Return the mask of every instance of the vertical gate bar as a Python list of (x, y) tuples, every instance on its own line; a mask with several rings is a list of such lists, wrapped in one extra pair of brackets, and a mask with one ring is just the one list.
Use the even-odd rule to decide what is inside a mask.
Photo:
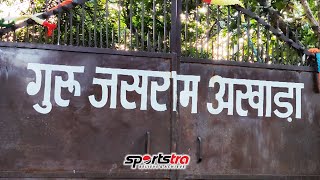
[(67, 39), (68, 35), (67, 37), (68, 31), (68, 25), (67, 16), (65, 16), (64, 28), (64, 32), (63, 43), (65, 45), (67, 45), (68, 37)]
[(236, 61), (235, 52), (235, 46), (234, 41), (231, 41), (231, 42), (232, 56), (231, 54), (232, 61)]
[(158, 46), (157, 50), (158, 48), (157, 52), (161, 52), (161, 35), (162, 34), (158, 33)]
[(184, 39), (185, 43), (184, 41), (185, 46), (184, 44), (187, 53), (188, 49), (188, 34), (187, 36), (188, 32), (188, 19), (189, 15), (188, 10), (189, 7), (188, 6), (189, 0), (185, 0), (185, 4), (186, 8), (185, 13), (185, 18), (186, 16), (184, 30), (185, 30)]
[(229, 50), (230, 52), (230, 6), (228, 6), (227, 22), (227, 60), (229, 60), (230, 54)]
[[(192, 45), (193, 41), (192, 40), (192, 35), (189, 39), (189, 49), (193, 47)], [(192, 55), (190, 50), (188, 53), (188, 57), (190, 57)], [(212, 44), (212, 46), (213, 46), (213, 45)]]
[(198, 7), (199, 3), (198, 5), (198, 0), (196, 0), (196, 16), (195, 14), (196, 18), (196, 31), (195, 44), (195, 48), (194, 46), (195, 50), (195, 56), (197, 59), (198, 55), (198, 30), (199, 26), (198, 28), (199, 18), (199, 12)]
[[(280, 52), (279, 46), (280, 48), (279, 43), (279, 39), (277, 36), (276, 39), (277, 43), (276, 41), (276, 47), (275, 51), (277, 51), (276, 56), (276, 62), (277, 64), (281, 61), (279, 59), (280, 55), (279, 51)], [(279, 30), (279, 22), (277, 19), (276, 25), (276, 29)]]
[(167, 16), (167, 0), (164, 0), (164, 8), (163, 12), (164, 10), (164, 16), (163, 14), (164, 20), (164, 28), (163, 32), (164, 30), (163, 34), (164, 32), (163, 38), (164, 36), (163, 41), (164, 47), (163, 52), (166, 53), (167, 51), (167, 29), (166, 31), (167, 27), (167, 18), (166, 20)]
[[(230, 38), (230, 36), (233, 37), (236, 35), (233, 30), (229, 29), (229, 42), (230, 46), (229, 48), (231, 52), (230, 58), (232, 58), (229, 60), (233, 61), (236, 61), (235, 56), (235, 38)], [(233, 21), (232, 21), (231, 21), (231, 17), (231, 13), (234, 13), (232, 12), (231, 11), (231, 7), (229, 12), (230, 12), (229, 16), (230, 14), (230, 19), (231, 22), (229, 22), (230, 23), (233, 22), (232, 23), (237, 23), (237, 19), (233, 18)], [(230, 24), (229, 24), (229, 28), (230, 28)]]
[(121, 31), (120, 33), (121, 29), (121, 0), (118, 0), (118, 8), (117, 9), (118, 13), (117, 11), (118, 15), (118, 43), (120, 46), (121, 42)]
[(13, 42), (16, 42), (16, 30), (14, 28), (13, 33)]
[(280, 56), (279, 60), (280, 58), (280, 64), (282, 64), (283, 66), (284, 62), (284, 57), (283, 59), (284, 53), (282, 52), (286, 49), (284, 49), (285, 47), (283, 46), (285, 46), (283, 42), (280, 42), (280, 47), (279, 52), (280, 54), (279, 58)]
[(125, 28), (124, 30), (124, 50), (128, 49), (127, 48), (127, 33)]
[[(50, 0), (46, 0), (45, 3), (45, 10), (47, 13), (48, 9), (48, 1)], [(45, 36), (45, 44), (48, 44), (48, 36)], [(47, 28), (45, 28), (45, 34), (47, 34)], [(48, 17), (45, 18), (48, 19)]]
[(136, 49), (138, 50), (139, 48), (139, 43), (138, 32), (135, 33)]
[(124, 50), (128, 49), (127, 48), (127, 33), (126, 29), (123, 30), (124, 34)]
[[(201, 32), (199, 38), (200, 36), (200, 57), (202, 58), (204, 53), (203, 44), (203, 35)], [(201, 27), (201, 17), (202, 13), (199, 13), (199, 23)], [(206, 4), (202, 2), (201, 9), (203, 9), (205, 5)]]
[(274, 64), (278, 64), (279, 62), (279, 50), (280, 52), (279, 45), (279, 41), (277, 37), (276, 39), (276, 43), (274, 47), (273, 46), (274, 54)]
[[(57, 45), (60, 45), (60, 40), (61, 36), (60, 38), (61, 34), (61, 10), (59, 10), (58, 15), (58, 35), (57, 39), (58, 37), (57, 41)], [(60, 7), (61, 0), (58, 0), (58, 4)]]
[(129, 14), (130, 18), (130, 48), (128, 49), (132, 50), (133, 48), (132, 36), (133, 32), (132, 18), (133, 14), (132, 7), (133, 2), (132, 1), (134, 0), (130, 0), (130, 10)]
[(241, 30), (240, 32), (241, 18), (241, 13), (242, 12), (238, 11), (237, 22), (237, 54), (236, 61), (240, 61), (240, 52), (241, 54), (240, 47), (240, 38)]
[[(266, 62), (269, 63), (270, 59), (270, 50), (269, 46), (270, 40), (270, 32), (268, 28), (266, 30), (267, 37), (266, 46)], [(270, 23), (270, 17), (268, 13), (267, 18), (267, 22), (269, 26)]]
[(306, 55), (303, 53), (302, 52), (300, 56), (301, 62), (303, 62), (305, 65), (310, 66), (311, 66), (311, 62), (310, 61), (306, 61)]
[(94, 0), (94, 47), (97, 47), (97, 0)]
[(65, 45), (67, 45), (68, 37), (67, 39), (68, 35), (67, 37), (68, 32), (67, 34), (68, 30), (68, 24), (66, 19), (64, 25), (64, 30), (63, 43)]
[[(304, 65), (305, 64), (301, 64), (303, 63), (299, 61), (299, 56), (297, 52), (295, 50), (295, 58), (294, 56), (296, 63), (296, 64), (300, 66), (300, 65)], [(296, 28), (294, 38), (294, 42), (298, 42), (298, 31)]]
[(204, 52), (203, 51), (203, 39), (204, 38), (200, 37), (200, 57), (203, 57)]
[(289, 54), (290, 64), (288, 65), (297, 65), (295, 59), (295, 55), (294, 51), (292, 47), (288, 45), (289, 49)]
[(108, 21), (109, 12), (108, 7), (108, 0), (106, 0), (105, 9), (106, 13), (105, 11), (106, 19), (106, 48), (110, 47), (109, 46), (109, 35), (108, 32), (109, 34), (108, 28), (109, 30)]
[(82, 11), (81, 17), (82, 15), (81, 19), (82, 33), (82, 46), (85, 46), (85, 29), (84, 25), (85, 11), (85, 7), (84, 9), (85, 3), (84, 3), (81, 5)]
[[(178, 60), (180, 60), (181, 54), (181, 22), (180, 15), (182, 11), (182, 1), (180, 0), (176, 0), (176, 8), (175, 13), (176, 11), (175, 20), (176, 26), (173, 27), (176, 29), (172, 29), (175, 31), (172, 35), (173, 38), (175, 38), (172, 42), (175, 47), (176, 45), (176, 52), (179, 58)], [(171, 42), (170, 45), (172, 45)]]
[(260, 52), (260, 60), (262, 63), (266, 63), (266, 61), (264, 57), (265, 57), (264, 52), (265, 54), (264, 49), (265, 48), (262, 39), (261, 42), (262, 40), (262, 45), (260, 45), (260, 49), (261, 47)]
[[(52, 36), (48, 38), (47, 44), (54, 44), (55, 33), (55, 29), (54, 31), (53, 29)], [(47, 35), (48, 30), (47, 32), (47, 28), (45, 32)]]
[[(287, 42), (286, 45), (286, 63), (289, 64), (291, 63), (288, 61), (292, 61), (290, 58), (290, 46)], [(286, 26), (286, 36), (289, 40), (290, 37), (289, 36), (289, 31), (290, 31), (288, 26)]]
[(147, 51), (151, 51), (150, 45), (151, 47), (150, 43), (151, 45), (150, 38), (150, 34), (148, 30), (147, 37)]
[[(29, 42), (30, 40), (30, 36), (29, 38), (30, 34), (29, 35), (30, 31), (30, 27), (29, 22), (26, 27), (26, 37), (25, 38), (26, 42)], [(53, 44), (53, 39), (52, 42)]]
[(284, 53), (283, 54), (284, 49), (284, 45), (281, 41), (280, 43), (279, 52), (279, 60), (281, 61), (278, 63), (283, 65), (284, 61), (284, 57), (283, 59)]
[[(212, 59), (214, 59), (214, 40), (212, 40), (211, 43), (212, 55)], [(190, 45), (192, 43), (190, 40)]]
[(276, 57), (275, 50), (275, 45), (272, 45), (272, 53), (271, 51), (272, 55), (272, 64), (275, 64), (276, 62), (276, 60), (275, 55)]
[[(51, 39), (51, 44), (54, 44), (55, 37), (55, 33), (53, 31)], [(27, 30), (28, 30), (28, 29), (27, 28)]]
[(217, 40), (217, 59), (219, 59), (220, 53), (220, 29), (221, 31), (220, 27), (221, 29), (220, 22), (220, 6), (217, 6), (217, 22), (218, 20), (217, 25), (218, 25), (217, 29), (218, 29), (217, 37), (218, 35)]
[(109, 35), (108, 32), (109, 34), (108, 29), (108, 23), (107, 21), (106, 28), (106, 48), (109, 48)]
[(73, 45), (73, 9), (71, 9), (69, 14), (69, 18), (70, 30), (69, 29), (70, 35), (70, 41), (69, 45)]
[(103, 29), (103, 25), (101, 23), (100, 28), (100, 48), (103, 48), (103, 34), (102, 33)]
[[(245, 58), (246, 60), (245, 55), (245, 41), (243, 38), (242, 45), (242, 57), (241, 61), (245, 61), (244, 62), (246, 61)], [(249, 47), (248, 46), (248, 48), (249, 48)]]
[(171, 31), (169, 29), (168, 34), (168, 39), (169, 37), (168, 42), (168, 46), (171, 50)]
[[(43, 41), (43, 37), (47, 35), (43, 34), (44, 29), (47, 29), (42, 26), (38, 25), (37, 32), (38, 36), (37, 41), (37, 43), (42, 43)], [(15, 42), (15, 37), (16, 29), (14, 29), (13, 32), (13, 42)]]
[(112, 37), (111, 48), (113, 49), (115, 47), (114, 38), (114, 29), (112, 27)]
[(152, 44), (153, 42), (152, 47), (153, 45), (152, 50), (154, 52), (156, 48), (156, 2), (157, 1), (153, 0), (153, 10), (152, 14), (153, 18), (152, 16), (153, 20), (153, 37)]
[[(38, 36), (36, 43), (43, 43), (44, 39), (43, 41), (43, 38), (45, 35), (43, 32), (45, 28), (39, 25), (37, 27), (37, 33), (36, 33)], [(13, 33), (13, 42), (15, 42), (15, 36), (14, 38), (16, 31), (14, 28)]]
[[(33, 22), (32, 27), (32, 43), (33, 43), (35, 39), (34, 40), (35, 32), (35, 25)], [(34, 0), (31, 0), (32, 14), (35, 14), (35, 5)], [(59, 2), (60, 4), (60, 1)]]
[(141, 49), (144, 50), (144, 10), (145, 6), (144, 8), (144, 3), (142, 0), (141, 4), (142, 4), (141, 19)]
[(206, 58), (209, 58), (209, 45), (208, 45), (210, 37), (209, 38), (210, 34), (210, 23), (209, 25), (210, 17), (210, 11), (209, 4), (206, 5), (207, 10), (206, 15), (207, 16), (206, 19), (207, 32), (206, 35), (206, 54), (207, 54)]
[(77, 24), (76, 31), (76, 46), (79, 46), (79, 24)]
[[(264, 57), (260, 56), (260, 41), (261, 43), (260, 38), (260, 25), (258, 21), (257, 23), (257, 52), (256, 57), (257, 55), (256, 59), (257, 57), (257, 62), (262, 63), (262, 58)], [(263, 49), (263, 46), (262, 47)]]
[(245, 63), (246, 62), (250, 61), (250, 48), (251, 50), (250, 45), (251, 38), (250, 33), (250, 27), (251, 29), (250, 24), (250, 17), (248, 16), (246, 16), (247, 22), (247, 28), (246, 30), (247, 34), (246, 32), (247, 36), (247, 58), (244, 59)]
[[(220, 57), (222, 57), (219, 59), (225, 59), (223, 58), (224, 56), (224, 46), (223, 39), (222, 41), (220, 37), (221, 35), (222, 34), (223, 37), (223, 33), (221, 33), (220, 32), (223, 28), (222, 26), (218, 27), (220, 28), (219, 34), (219, 41), (222, 42), (218, 44), (220, 44), (220, 55), (221, 53)], [(223, 19), (223, 13), (222, 9), (219, 13), (220, 15), (220, 19), (221, 17), (222, 15), (222, 21)], [(221, 25), (220, 22), (219, 25)]]
[[(172, 55), (171, 64), (171, 71), (176, 71), (178, 75), (180, 72), (180, 66), (181, 48), (182, 50), (181, 43), (181, 20), (179, 16), (181, 14), (182, 10), (182, 1), (180, 0), (171, 0), (171, 32), (169, 38), (170, 36), (170, 50)], [(171, 147), (170, 145), (171, 152), (179, 152), (178, 142), (179, 138), (179, 134), (178, 130), (179, 124), (178, 118), (179, 120), (179, 93), (176, 94), (177, 100), (177, 102), (174, 102), (174, 93), (179, 92), (180, 92), (180, 89), (178, 85), (175, 90), (172, 86), (170, 90), (171, 99), (170, 104), (170, 108), (173, 109), (173, 107), (176, 106), (176, 112), (172, 111), (173, 110), (170, 111), (171, 117)], [(170, 171), (170, 179), (178, 179), (179, 173), (178, 171)], [(173, 79), (170, 79), (171, 83), (173, 83)], [(173, 105), (173, 103), (177, 104)]]
[(91, 47), (91, 39), (92, 41), (91, 33), (91, 29), (89, 26), (88, 31), (88, 37), (89, 35), (88, 42), (88, 47)]

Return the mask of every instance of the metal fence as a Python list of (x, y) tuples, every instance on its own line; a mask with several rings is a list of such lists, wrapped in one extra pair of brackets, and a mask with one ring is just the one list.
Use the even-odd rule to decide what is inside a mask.
[[(303, 58), (303, 48), (299, 44), (297, 32), (294, 32), (294, 37), (289, 37), (291, 30), (287, 27), (285, 33), (280, 30), (279, 25), (272, 29), (270, 23), (270, 17), (266, 14), (262, 15), (262, 9), (255, 9), (256, 13), (254, 13), (249, 10), (238, 7), (221, 7), (212, 5), (208, 5), (197, 0), (192, 4), (192, 0), (185, 0), (183, 7), (183, 11), (181, 18), (183, 25), (183, 36), (182, 51), (185, 56), (200, 58), (211, 58), (217, 60), (229, 60), (251, 62), (256, 62), (272, 64), (281, 64), (302, 65), (306, 64)], [(293, 45), (295, 42), (295, 48)]]
[[(10, 32), (3, 35), (1, 40), (6, 41), (64, 45), (104, 48), (121, 50), (159, 52), (167, 53), (172, 52), (172, 48), (180, 49), (182, 56), (202, 59), (225, 60), (266, 63), (271, 64), (310, 65), (305, 59), (305, 54), (309, 55), (304, 46), (299, 43), (299, 32), (293, 30), (288, 27), (284, 29), (279, 27), (278, 22), (276, 26), (271, 26), (269, 14), (263, 14), (263, 9), (259, 8), (252, 10), (237, 6), (221, 7), (204, 3), (200, 0), (184, 0), (180, 1), (160, 0), (145, 1), (121, 0), (94, 0), (79, 4), (74, 4), (69, 7), (63, 7), (59, 10), (52, 12), (56, 16), (47, 16), (57, 23), (57, 27), (52, 37), (45, 37), (46, 30), (40, 26), (28, 20), (28, 25), (21, 28), (13, 27)], [(41, 10), (47, 10), (52, 4), (47, 0), (44, 7), (36, 7), (31, 0), (31, 12), (37, 12)], [(173, 48), (169, 45), (174, 41)], [(62, 3), (56, 0), (56, 4)], [(171, 33), (173, 28), (175, 33)]]
[[(45, 31), (41, 26), (30, 24), (28, 26), (7, 34), (2, 37), (2, 41), (11, 41), (37, 43), (80, 46), (117, 49), (124, 50), (137, 50), (146, 51), (169, 52), (169, 45), (170, 27), (168, 27), (168, 21), (170, 13), (170, 3), (168, 0), (160, 1), (133, 3), (133, 0), (125, 1), (89, 1), (69, 9), (61, 9), (65, 11), (55, 11), (56, 17), (54, 20), (57, 24), (57, 28), (52, 37), (48, 38), (45, 35)], [(33, 5), (32, 13), (36, 11)], [(46, 9), (50, 5), (46, 4)]]

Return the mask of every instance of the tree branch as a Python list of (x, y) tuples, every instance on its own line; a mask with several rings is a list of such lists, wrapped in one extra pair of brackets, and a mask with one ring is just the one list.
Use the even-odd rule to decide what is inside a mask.
[(320, 30), (318, 21), (316, 19), (313, 14), (311, 10), (308, 2), (306, 1), (308, 0), (300, 0), (301, 5), (302, 5), (308, 19), (312, 26), (312, 28), (317, 35), (320, 36)]
[[(270, 17), (270, 24), (274, 27), (279, 28), (282, 32), (287, 33), (285, 32), (289, 31), (289, 38), (292, 39), (296, 39), (296, 37), (297, 35), (293, 32), (292, 31), (289, 27), (289, 26), (285, 21), (281, 15), (280, 12), (273, 8), (271, 4), (271, 0), (258, 0), (259, 4), (264, 7), (264, 11), (268, 13)], [(300, 44), (302, 43), (298, 42), (296, 43)]]

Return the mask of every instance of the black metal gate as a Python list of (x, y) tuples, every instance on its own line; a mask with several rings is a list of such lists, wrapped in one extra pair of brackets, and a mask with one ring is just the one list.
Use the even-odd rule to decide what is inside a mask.
[[(256, 61), (250, 49), (249, 56), (228, 54), (226, 58), (244, 62), (209, 60), (202, 45), (199, 51), (191, 55), (184, 49), (195, 48), (186, 41), (191, 39), (186, 34), (182, 37), (182, 30), (188, 31), (186, 23), (182, 29), (180, 14), (184, 12), (188, 13), (187, 3), (175, 0), (171, 2), (171, 14), (170, 43), (168, 42), (169, 32), (164, 31), (163, 41), (167, 42), (156, 51), (156, 37), (151, 41), (138, 38), (150, 46), (141, 45), (137, 52), (110, 49), (115, 47), (110, 44), (106, 48), (98, 48), (97, 33), (95, 33), (92, 47), (80, 47), (80, 37), (74, 42), (71, 34), (68, 46), (55, 45), (45, 44), (0, 42), (0, 178), (11, 178), (100, 179), (320, 179), (319, 141), (320, 127), (319, 117), (320, 113), (319, 104), (320, 97), (315, 87), (316, 72), (313, 67), (303, 66), (310, 64), (299, 59), (303, 53), (312, 57), (299, 42), (291, 40), (288, 33), (283, 33), (277, 28), (273, 28), (254, 14), (238, 6), (233, 7), (248, 17), (253, 18), (291, 48), (286, 54), (286, 60), (292, 58), (292, 64), (301, 66), (281, 65), (281, 61), (276, 58), (282, 54), (259, 56), (264, 57), (262, 61)], [(121, 92), (106, 94), (109, 99), (116, 95), (114, 107), (109, 101), (102, 107), (93, 107), (87, 96), (95, 95), (97, 101), (103, 98), (101, 87), (92, 83), (93, 78), (110, 78), (109, 74), (97, 74), (96, 67), (123, 70), (141, 70), (149, 73), (148, 77), (160, 72), (171, 72), (170, 84), (174, 84), (172, 75), (187, 75), (186, 82), (192, 75), (200, 79), (197, 94), (196, 110), (193, 108), (191, 100), (180, 102), (181, 96), (186, 96), (182, 92), (192, 88), (178, 82), (176, 89), (172, 86), (165, 91), (158, 92), (156, 99), (158, 103), (166, 106), (166, 111), (157, 111), (152, 108), (150, 91), (147, 92), (146, 107), (142, 108), (141, 93), (127, 91), (127, 102), (136, 102), (134, 109), (126, 109), (121, 106)], [(219, 113), (213, 114), (209, 109), (217, 106), (215, 95), (219, 89), (209, 82), (215, 82), (214, 77), (224, 78), (231, 82), (238, 81), (233, 88), (235, 93), (224, 95), (221, 101), (227, 101), (229, 96), (249, 92), (240, 82), (254, 83), (263, 82), (259, 85), (253, 85), (252, 92), (258, 92), (258, 87), (263, 86), (267, 91), (267, 85), (283, 83), (292, 85), (294, 90), (301, 88), (301, 97), (298, 91), (294, 91), (293, 97), (279, 98), (279, 100), (291, 104), (294, 112), (301, 110), (301, 114), (297, 113), (287, 118), (280, 118), (273, 113), (277, 110), (282, 115), (285, 107), (274, 108), (280, 104), (273, 101), (270, 116), (266, 109), (260, 113), (251, 104), (257, 104), (253, 97), (252, 103), (245, 97), (240, 107), (234, 107), (230, 110), (227, 106)], [(81, 84), (81, 96), (74, 97), (76, 90), (62, 89), (60, 98), (70, 100), (70, 105), (63, 107), (56, 101), (54, 83), (57, 79), (52, 80), (51, 96), (49, 99), (52, 106), (50, 112), (42, 114), (36, 111), (33, 105), (42, 103), (44, 94), (28, 93), (27, 87), (36, 80), (36, 74), (27, 67), (31, 64), (39, 64), (83, 67), (84, 71), (73, 78)], [(179, 171), (159, 170), (148, 171), (132, 170), (122, 164), (126, 154), (154, 154), (160, 152), (167, 153), (176, 152), (191, 155), (191, 162), (186, 170)], [(136, 78), (120, 74), (116, 82), (125, 81), (129, 84), (135, 84)], [(52, 72), (52, 76), (61, 77), (60, 81), (66, 81), (70, 76), (66, 72)], [(160, 80), (155, 77), (149, 77), (147, 89), (151, 88), (151, 81), (163, 85), (165, 80)], [(281, 85), (274, 85), (279, 86), (269, 92), (276, 94), (280, 91), (292, 91)], [(265, 47), (260, 47), (260, 52), (269, 52), (267, 41)], [(247, 116), (237, 112), (237, 108), (247, 112)], [(142, 86), (143, 79), (139, 77), (138, 87)], [(44, 84), (46, 75), (40, 73)], [(291, 57), (292, 48), (297, 55)], [(300, 98), (300, 106), (295, 103)], [(268, 99), (266, 94), (260, 97)], [(226, 90), (232, 90), (230, 85)], [(265, 101), (262, 106), (268, 106)], [(217, 53), (215, 57), (222, 56)]]

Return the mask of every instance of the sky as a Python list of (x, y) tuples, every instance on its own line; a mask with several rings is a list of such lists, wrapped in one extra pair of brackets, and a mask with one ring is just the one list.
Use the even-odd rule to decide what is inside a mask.
[(28, 8), (29, 8), (30, 2), (29, 0), (28, 0), (21, 1), (13, 1), (12, 4), (9, 5), (5, 3), (0, 3), (0, 17), (3, 18), (7, 18), (19, 16), (22, 12), (27, 12)]

